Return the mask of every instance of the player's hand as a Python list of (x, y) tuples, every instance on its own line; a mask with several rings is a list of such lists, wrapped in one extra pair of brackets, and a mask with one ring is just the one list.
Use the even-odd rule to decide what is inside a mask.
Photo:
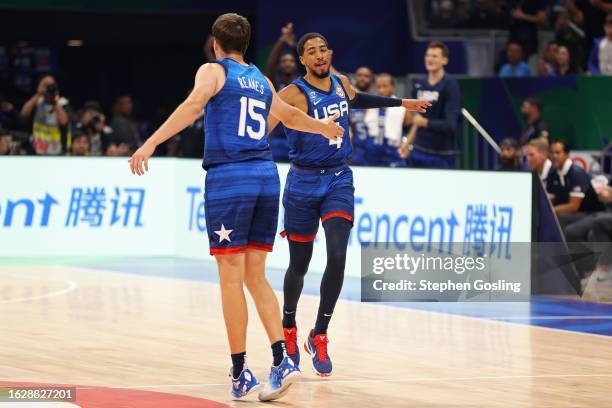
[(293, 23), (289, 22), (288, 24), (281, 29), (281, 35), (282, 41), (289, 45), (290, 46), (295, 46), (296, 42), (295, 35), (293, 29)]
[(426, 101), (413, 99), (402, 99), (402, 105), (406, 110), (411, 111), (423, 113), (431, 106), (431, 103), (430, 103)]
[(403, 159), (407, 159), (408, 158), (410, 154), (410, 150), (407, 144), (402, 144), (398, 150), (398, 152), (399, 156)]
[(605, 187), (605, 188), (601, 190), (598, 194), (599, 201), (605, 204), (612, 202), (612, 188), (610, 187)]
[(340, 117), (340, 113), (336, 113), (332, 116), (322, 120), (325, 125), (325, 131), (321, 133), (327, 138), (335, 142), (339, 137), (340, 139), (344, 134), (344, 128), (334, 121)]
[(130, 165), (131, 172), (140, 176), (144, 175), (145, 171), (148, 171), (148, 159), (151, 157), (155, 150), (155, 146), (145, 143), (138, 149), (136, 151), (128, 161)]

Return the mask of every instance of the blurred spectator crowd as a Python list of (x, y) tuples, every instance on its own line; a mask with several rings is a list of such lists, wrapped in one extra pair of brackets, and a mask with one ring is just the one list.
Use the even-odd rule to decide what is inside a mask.
[[(429, 29), (492, 29), (508, 31), (508, 42), (505, 52), (501, 55), (497, 64), (500, 76), (508, 77), (533, 76), (560, 76), (587, 73), (594, 75), (612, 75), (612, 0), (432, 0), (424, 3), (424, 10)], [(553, 39), (546, 44), (539, 44), (539, 34), (543, 29), (551, 32)]]
[[(503, 76), (562, 76), (585, 72), (575, 56), (586, 55), (579, 45), (591, 34), (594, 45), (584, 65), (589, 74), (612, 74), (612, 14), (605, 14), (612, 4), (602, 1), (559, 0), (555, 1), (435, 0), (427, 3), (431, 25), (443, 26), (446, 20), (472, 27), (509, 27), (510, 38), (499, 73)], [(34, 154), (39, 155), (106, 156), (128, 156), (144, 142), (170, 112), (160, 112), (158, 120), (140, 121), (134, 118), (134, 100), (130, 94), (118, 95), (111, 106), (105, 107), (95, 100), (86, 101), (82, 106), (72, 107), (54, 76), (46, 75), (40, 79), (35, 93), (20, 107), (0, 96), (0, 155)], [(352, 109), (350, 113), (351, 135), (354, 149), (353, 164), (374, 166), (454, 168), (458, 152), (458, 136), (462, 102), (458, 82), (444, 71), (450, 57), (448, 47), (443, 43), (434, 41), (428, 45), (424, 59), (427, 77), (413, 81), (411, 97), (429, 100), (433, 107), (424, 114), (411, 114), (400, 107), (396, 108), (364, 110)], [(286, 23), (272, 48), (264, 71), (279, 91), (304, 73), (296, 48), (296, 37), (292, 23)], [(503, 141), (500, 162), (502, 168), (523, 168), (522, 147), (537, 138), (549, 138), (546, 124), (542, 119), (542, 105), (535, 98), (524, 100), (521, 110), (527, 126), (519, 139)], [(203, 133), (204, 125), (201, 118), (176, 138), (171, 139), (157, 149), (156, 155), (188, 157), (202, 157), (204, 140)], [(384, 96), (395, 96), (395, 81), (391, 75), (384, 73), (375, 74), (369, 67), (363, 66), (350, 75), (356, 89)], [(289, 148), (283, 126), (277, 126), (269, 138), (275, 161), (288, 161)], [(548, 24), (555, 26), (557, 38), (543, 46), (541, 55), (537, 54), (537, 29)], [(207, 61), (214, 59), (211, 36), (204, 42), (203, 53)], [(525, 57), (531, 54), (533, 58), (530, 65)], [(592, 28), (594, 23), (599, 23), (599, 31)]]
[[(52, 75), (45, 75), (40, 79), (35, 93), (19, 108), (0, 94), (0, 155), (59, 155), (82, 156), (130, 156), (152, 132), (155, 123), (136, 120), (133, 115), (134, 103), (132, 96), (128, 94), (118, 95), (108, 111), (103, 108), (100, 103), (94, 100), (87, 101), (81, 106), (75, 109), (67, 98), (61, 94), (60, 85)], [(202, 157), (203, 143), (200, 131), (197, 137), (190, 137), (202, 124), (195, 123), (178, 137), (167, 142), (158, 149), (156, 155)]]

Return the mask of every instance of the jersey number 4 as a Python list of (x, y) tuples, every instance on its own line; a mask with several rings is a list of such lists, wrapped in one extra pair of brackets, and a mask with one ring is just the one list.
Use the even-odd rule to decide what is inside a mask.
[[(256, 99), (252, 99), (244, 96), (240, 98), (241, 107), (240, 111), (238, 135), (243, 137), (247, 133), (250, 138), (260, 140), (265, 135), (266, 129), (266, 120), (263, 113), (257, 112), (256, 109), (266, 110), (266, 106), (265, 102)], [(254, 129), (252, 125), (247, 125), (247, 112), (250, 119), (258, 123), (257, 130)]]

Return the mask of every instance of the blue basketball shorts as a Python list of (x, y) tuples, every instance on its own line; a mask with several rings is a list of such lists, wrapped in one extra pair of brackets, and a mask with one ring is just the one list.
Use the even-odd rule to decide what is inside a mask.
[(314, 240), (319, 226), (319, 221), (324, 222), (331, 218), (338, 217), (346, 219), (352, 223), (354, 218), (354, 195), (353, 174), (349, 166), (343, 165), (335, 168), (307, 168), (292, 166), (288, 174), (283, 196), (284, 216), (284, 230), (281, 234), (291, 240), (299, 242), (310, 242)]
[(233, 254), (242, 253), (252, 250), (272, 251), (278, 223), (279, 198), (280, 194), (280, 182), (277, 167), (273, 161), (254, 160), (243, 162), (231, 163), (218, 165), (208, 169), (205, 180), (205, 214), (207, 233), (209, 238), (211, 255)]

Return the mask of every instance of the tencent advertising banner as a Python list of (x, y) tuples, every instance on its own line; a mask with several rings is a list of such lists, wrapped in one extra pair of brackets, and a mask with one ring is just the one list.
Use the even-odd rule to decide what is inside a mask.
[[(43, 256), (175, 256), (210, 260), (205, 220), (204, 191), (204, 173), (199, 160), (153, 158), (149, 163), (150, 172), (141, 177), (131, 175), (126, 158), (74, 158), (11, 157), (0, 159), (0, 257)], [(355, 167), (355, 217), (347, 258), (347, 276), (360, 276), (361, 243), (409, 243), (413, 250), (426, 251), (430, 248), (456, 243), (455, 251), (466, 245), (484, 243), (496, 248), (494, 256), (509, 257), (510, 242), (530, 242), (532, 223), (532, 176), (528, 173), (515, 173), (371, 168)], [(286, 268), (288, 261), (287, 241), (279, 236), (268, 264), (273, 267)], [(311, 265), (311, 271), (323, 272), (326, 256), (323, 229), (320, 228)], [(280, 181), (284, 185), (289, 165), (279, 165)], [(277, 232), (282, 231), (284, 213), (281, 205)]]

